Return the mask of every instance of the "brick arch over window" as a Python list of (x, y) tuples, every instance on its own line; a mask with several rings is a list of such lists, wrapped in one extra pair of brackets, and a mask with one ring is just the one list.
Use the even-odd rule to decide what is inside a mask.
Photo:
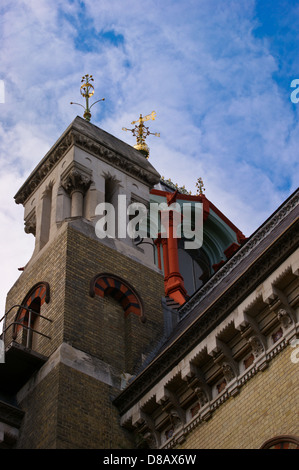
[(142, 301), (132, 286), (115, 275), (104, 273), (95, 276), (91, 281), (90, 286), (90, 296), (93, 297), (97, 295), (101, 297), (110, 296), (117, 300), (122, 305), (126, 318), (131, 313), (139, 316), (142, 322), (145, 322), (145, 318)]
[(281, 435), (270, 439), (264, 443), (261, 447), (261, 449), (299, 449), (299, 438), (298, 436), (288, 435)]
[[(13, 333), (13, 337), (15, 340), (18, 330), (22, 327), (22, 323), (26, 324), (28, 315), (28, 308), (30, 308), (30, 305), (40, 299), (40, 307), (45, 303), (49, 303), (50, 299), (50, 285), (46, 282), (39, 282), (32, 287), (23, 300), (15, 318), (15, 322), (19, 322), (14, 325)], [(25, 307), (27, 308), (22, 308), (22, 306)]]

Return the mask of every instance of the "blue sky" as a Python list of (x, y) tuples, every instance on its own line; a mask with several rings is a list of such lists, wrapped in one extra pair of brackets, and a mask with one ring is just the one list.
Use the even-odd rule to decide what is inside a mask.
[(70, 105), (70, 101), (80, 102), (80, 78), (87, 73), (94, 75), (95, 99), (106, 98), (92, 108), (92, 122), (133, 146), (135, 142), (132, 135), (122, 131), (122, 127), (131, 127), (130, 121), (156, 110), (157, 120), (149, 122), (151, 132), (160, 132), (161, 138), (149, 136), (150, 161), (161, 174), (195, 193), (196, 178), (202, 177), (206, 188), (206, 196), (248, 236), (298, 187), (299, 104), (291, 102), (291, 81), (299, 77), (299, 2), (258, 0), (171, 0), (141, 2), (137, 0), (82, 1), (72, 0), (2, 0), (0, 23), (1, 48), (0, 53), (0, 78), (5, 83), (5, 103), (0, 103), (0, 207), (1, 273), (0, 311), (4, 312), (4, 300), (7, 292), (19, 275), (17, 268), (25, 265), (32, 254), (34, 239), (23, 231), (23, 207), (15, 205), (13, 197), (29, 174), (78, 113), (82, 116), (82, 108)]

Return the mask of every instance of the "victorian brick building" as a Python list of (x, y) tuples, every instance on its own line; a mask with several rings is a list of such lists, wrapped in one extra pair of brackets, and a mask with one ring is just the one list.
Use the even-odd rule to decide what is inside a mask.
[[(298, 191), (288, 198), (262, 226), (247, 239), (202, 193), (192, 196), (164, 181), (142, 153), (83, 119), (77, 117), (37, 166), (15, 196), (16, 203), (24, 205), (25, 232), (35, 235), (35, 248), (30, 260), (8, 294), (2, 336), (5, 347), (5, 362), (0, 365), (0, 447), (5, 448), (100, 448), (104, 449), (169, 448), (183, 449), (206, 448), (258, 448), (275, 446), (298, 447), (298, 358), (296, 354), (299, 313)], [(201, 204), (203, 211), (203, 245), (196, 249), (187, 249), (183, 238), (175, 238), (172, 232), (163, 237), (161, 227), (157, 227), (157, 237), (133, 238), (116, 230), (115, 236), (99, 237), (96, 227), (99, 218), (98, 205), (105, 201), (115, 208), (115, 217), (130, 222), (130, 215), (118, 207), (119, 195), (125, 196), (126, 204), (138, 203), (148, 207), (153, 202)]]

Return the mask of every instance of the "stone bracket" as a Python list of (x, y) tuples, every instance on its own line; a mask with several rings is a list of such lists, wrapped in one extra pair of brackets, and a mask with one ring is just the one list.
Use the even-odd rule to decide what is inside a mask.
[(216, 338), (216, 348), (212, 352), (212, 356), (215, 364), (219, 365), (227, 382), (229, 382), (239, 375), (239, 367), (237, 362), (233, 359), (231, 349), (223, 342), (218, 338)]
[(174, 393), (173, 393), (164, 386), (165, 392), (165, 396), (160, 400), (160, 404), (163, 410), (167, 413), (169, 417), (171, 422), (175, 428), (186, 423), (186, 413), (181, 407)]
[[(289, 303), (287, 298), (285, 294), (278, 288), (277, 287), (273, 287), (273, 291), (279, 300), (283, 308), (278, 311), (278, 317), (283, 327), (286, 328), (288, 324), (296, 323), (296, 314), (294, 310)], [(284, 310), (284, 312), (282, 311), (280, 310)]]
[(193, 364), (189, 363), (190, 367), (190, 371), (189, 374), (181, 378), (188, 383), (188, 387), (192, 389), (199, 401), (201, 407), (203, 407), (208, 401), (212, 399), (212, 394), (211, 387), (207, 384), (203, 374), (198, 367)]

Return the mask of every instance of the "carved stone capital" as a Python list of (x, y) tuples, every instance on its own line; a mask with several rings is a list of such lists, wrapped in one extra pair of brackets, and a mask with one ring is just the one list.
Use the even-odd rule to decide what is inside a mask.
[(73, 192), (78, 191), (84, 195), (89, 188), (92, 181), (91, 178), (91, 171), (80, 165), (74, 162), (66, 170), (61, 177), (61, 184), (62, 186), (68, 194), (72, 195)]

